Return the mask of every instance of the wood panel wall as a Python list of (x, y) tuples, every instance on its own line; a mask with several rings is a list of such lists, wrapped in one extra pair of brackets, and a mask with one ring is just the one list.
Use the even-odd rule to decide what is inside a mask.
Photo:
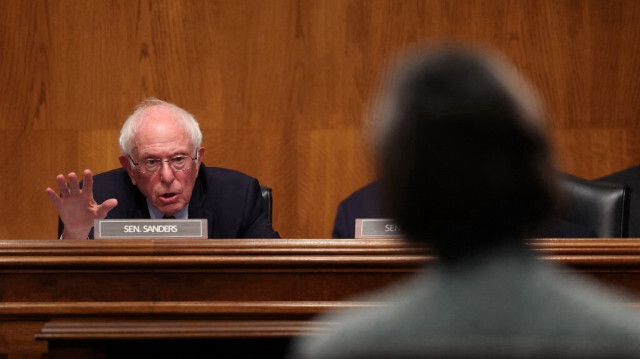
[(57, 215), (43, 189), (54, 184), (54, 175), (89, 168), (98, 173), (118, 166), (117, 136), (122, 122), (140, 100), (152, 96), (173, 102), (191, 111), (199, 120), (205, 136), (206, 164), (238, 169), (274, 188), (274, 225), (284, 238), (329, 237), (338, 201), (375, 177), (371, 153), (361, 126), (382, 70), (399, 52), (419, 44), (442, 39), (458, 39), (472, 44), (492, 46), (506, 54), (538, 88), (548, 105), (551, 132), (563, 170), (591, 179), (640, 163), (639, 119), (640, 107), (640, 2), (635, 0), (263, 0), (88, 0), (1, 0), (0, 9), (0, 161), (4, 169), (0, 174), (0, 238), (55, 238)]

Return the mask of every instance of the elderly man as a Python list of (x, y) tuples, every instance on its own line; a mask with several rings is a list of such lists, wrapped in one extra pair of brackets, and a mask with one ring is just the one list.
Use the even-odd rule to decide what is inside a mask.
[(67, 182), (61, 173), (56, 179), (60, 195), (50, 187), (45, 190), (57, 209), (64, 226), (62, 239), (93, 238), (92, 228), (94, 219), (112, 218), (116, 219), (150, 218), (207, 218), (209, 238), (277, 238), (278, 234), (273, 230), (263, 207), (260, 188), (257, 180), (236, 171), (213, 167), (206, 167), (202, 161), (205, 155), (200, 128), (194, 117), (182, 108), (153, 98), (140, 104), (122, 127), (119, 142), (122, 155), (118, 158), (123, 167), (93, 176), (90, 170), (84, 170), (82, 187), (76, 173), (69, 173)]

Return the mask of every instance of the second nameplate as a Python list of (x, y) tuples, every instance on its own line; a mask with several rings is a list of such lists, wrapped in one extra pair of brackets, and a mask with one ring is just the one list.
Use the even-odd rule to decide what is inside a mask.
[(400, 238), (404, 236), (397, 224), (393, 219), (379, 218), (364, 218), (362, 219), (356, 219), (355, 238)]

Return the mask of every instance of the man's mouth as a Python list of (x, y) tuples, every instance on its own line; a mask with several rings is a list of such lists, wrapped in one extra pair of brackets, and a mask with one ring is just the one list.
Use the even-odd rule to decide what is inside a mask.
[(160, 201), (166, 204), (167, 203), (171, 203), (177, 200), (178, 196), (178, 193), (173, 192), (169, 192), (161, 195), (159, 198)]

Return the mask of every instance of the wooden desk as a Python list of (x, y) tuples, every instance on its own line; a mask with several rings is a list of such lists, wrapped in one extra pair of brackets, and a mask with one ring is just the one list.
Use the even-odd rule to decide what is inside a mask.
[[(179, 349), (181, 355), (227, 351), (236, 353), (238, 357), (252, 357), (257, 352), (273, 357), (282, 357), (292, 336), (329, 330), (323, 325), (308, 326), (309, 318), (324, 311), (352, 307), (380, 306), (385, 303), (355, 302), (347, 299), (357, 294), (381, 287), (402, 279), (433, 259), (427, 250), (407, 246), (399, 240), (343, 240), (259, 239), (255, 240), (131, 240), (51, 241), (12, 240), (0, 241), (0, 358), (39, 358), (46, 353), (51, 357), (114, 357), (126, 353), (147, 353), (149, 346), (164, 354)], [(566, 270), (583, 272), (597, 277), (609, 286), (626, 288), (640, 299), (640, 239), (602, 239), (564, 240), (545, 239), (530, 242), (544, 259), (571, 265)]]
[(52, 341), (137, 338), (141, 340), (192, 338), (202, 339), (221, 338), (287, 338), (300, 332), (308, 319), (314, 315), (331, 309), (375, 304), (347, 302), (345, 298), (391, 283), (411, 273), (428, 258), (420, 250), (404, 246), (402, 242), (386, 240), (258, 240), (136, 240), (44, 241), (17, 240), (0, 241), (0, 353), (38, 357), (47, 352), (47, 340)]

